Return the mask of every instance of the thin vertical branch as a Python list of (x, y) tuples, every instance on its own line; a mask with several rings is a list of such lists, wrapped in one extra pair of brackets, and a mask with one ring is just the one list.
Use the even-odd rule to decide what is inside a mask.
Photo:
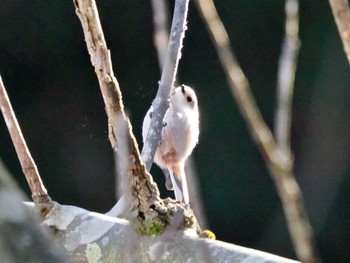
[[(162, 69), (164, 64), (164, 60), (166, 56), (166, 49), (169, 37), (169, 33), (167, 28), (168, 20), (167, 4), (167, 0), (152, 0), (151, 2), (153, 14), (154, 30), (154, 44), (157, 51), (158, 56), (158, 60), (160, 68)], [(202, 228), (207, 228), (207, 221), (203, 211), (203, 205), (201, 199), (198, 183), (196, 171), (194, 167), (194, 163), (191, 156), (187, 159), (186, 164), (185, 170), (189, 189), (190, 201), (190, 205), (194, 212), (197, 218), (199, 223)]]
[(291, 156), (290, 141), (291, 123), (293, 91), (294, 91), (294, 82), (300, 43), (298, 35), (299, 29), (299, 4), (298, 0), (286, 0), (285, 5), (286, 22), (285, 25), (285, 37), (283, 41), (282, 51), (279, 62), (277, 85), (277, 103), (275, 123), (275, 136), (279, 149)]
[(348, 0), (329, 0), (330, 5), (333, 13), (334, 18), (336, 22), (338, 29), (343, 45), (346, 56), (349, 63), (350, 65), (350, 11), (349, 4)]
[(48, 194), (46, 189), (42, 181), (35, 163), (31, 155), (24, 138), (19, 125), (16, 117), (11, 105), (9, 98), (4, 85), (0, 75), (0, 107), (14, 146), (24, 174), (29, 185), (32, 194), (32, 198), (35, 204), (48, 204), (52, 203), (52, 201)]
[(303, 263), (312, 263), (317, 262), (317, 254), (313, 242), (313, 237), (311, 227), (303, 204), (301, 191), (292, 172), (292, 160), (291, 155), (281, 151), (278, 147), (272, 135), (271, 131), (264, 121), (259, 111), (254, 98), (251, 93), (250, 86), (233, 53), (228, 35), (218, 15), (216, 9), (212, 0), (196, 0), (196, 3), (214, 44), (232, 92), (238, 104), (240, 110), (246, 122), (253, 139), (261, 151), (276, 187), (282, 203), (287, 222), (288, 227), (297, 256)]
[(204, 229), (208, 228), (208, 223), (207, 218), (205, 212), (205, 208), (203, 204), (203, 201), (198, 180), (198, 173), (197, 173), (193, 158), (190, 155), (186, 162), (185, 169), (187, 179), (188, 183), (189, 196), (190, 202), (190, 206), (196, 216), (197, 220), (202, 229)]
[(181, 57), (181, 53), (182, 45), (185, 34), (188, 9), (189, 0), (176, 0), (175, 3), (170, 36), (162, 74), (158, 89), (157, 95), (152, 104), (153, 108), (153, 115), (147, 137), (141, 153), (142, 159), (144, 162), (148, 171), (149, 171), (153, 163), (154, 155), (159, 144), (163, 125), (162, 125), (165, 113), (169, 106), (169, 97), (174, 84), (179, 61)]

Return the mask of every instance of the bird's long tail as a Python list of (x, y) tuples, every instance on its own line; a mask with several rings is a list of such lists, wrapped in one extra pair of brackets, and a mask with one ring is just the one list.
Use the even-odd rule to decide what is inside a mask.
[(175, 167), (174, 166), (172, 170), (169, 170), (170, 174), (170, 176), (175, 195), (175, 199), (184, 203), (187, 204), (189, 203), (189, 196), (187, 182), (185, 173), (184, 168), (184, 164), (181, 163), (181, 164)]

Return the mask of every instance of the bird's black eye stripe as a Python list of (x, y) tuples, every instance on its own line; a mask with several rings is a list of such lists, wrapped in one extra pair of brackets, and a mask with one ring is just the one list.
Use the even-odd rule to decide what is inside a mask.
[(185, 86), (183, 85), (182, 84), (181, 89), (182, 93), (185, 94)]
[(192, 102), (192, 98), (189, 96), (186, 97), (186, 98), (188, 102)]

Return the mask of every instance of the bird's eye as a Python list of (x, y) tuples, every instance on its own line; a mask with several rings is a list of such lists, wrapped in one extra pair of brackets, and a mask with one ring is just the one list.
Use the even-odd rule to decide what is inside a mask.
[(190, 96), (186, 96), (188, 97), (186, 98), (188, 102), (192, 102), (192, 98)]

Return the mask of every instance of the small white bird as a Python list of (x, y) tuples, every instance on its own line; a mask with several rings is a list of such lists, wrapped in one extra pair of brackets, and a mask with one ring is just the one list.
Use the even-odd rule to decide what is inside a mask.
[[(170, 104), (169, 108), (166, 112), (163, 123), (164, 123), (160, 144), (157, 149), (155, 155), (154, 162), (163, 169), (166, 179), (166, 186), (168, 190), (174, 189), (176, 199), (187, 204), (189, 203), (189, 196), (185, 172), (185, 162), (198, 142), (199, 130), (199, 115), (197, 98), (193, 89), (188, 86), (183, 85), (174, 89), (170, 97)], [(143, 142), (145, 142), (153, 113), (152, 105), (144, 118), (142, 130)]]

